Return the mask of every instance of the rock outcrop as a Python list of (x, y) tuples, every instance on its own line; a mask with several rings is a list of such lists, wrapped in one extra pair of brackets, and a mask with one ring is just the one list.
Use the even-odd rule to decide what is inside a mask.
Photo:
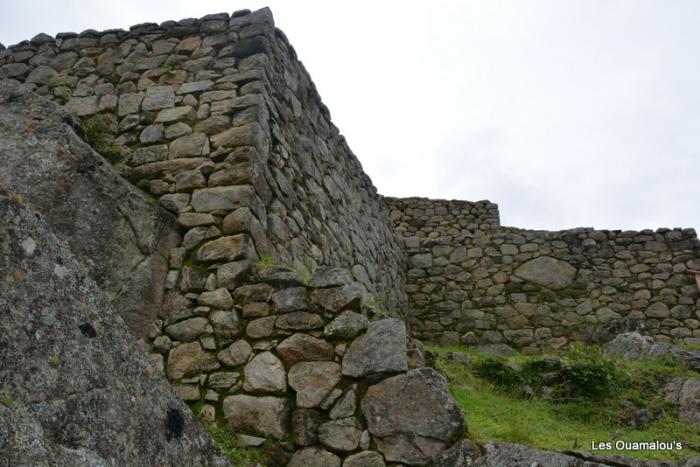
[(0, 342), (0, 465), (74, 466), (140, 465), (229, 465), (227, 461), (131, 333), (110, 302), (110, 298), (98, 287), (69, 244), (53, 234), (53, 226), (42, 213), (25, 204), (11, 184), (0, 190)]
[(29, 91), (26, 87), (6, 83), (0, 85), (0, 180), (28, 205), (41, 214), (56, 236), (69, 244), (72, 252), (86, 269), (90, 276), (107, 295), (112, 305), (138, 337), (147, 337), (161, 310), (170, 249), (179, 245), (180, 239), (175, 218), (119, 175), (108, 161), (98, 154), (71, 129), (71, 117), (53, 103)]
[(607, 351), (622, 358), (632, 360), (638, 360), (648, 357), (656, 357), (663, 356), (686, 364), (695, 371), (700, 372), (700, 352), (685, 349), (663, 342), (657, 342), (653, 337), (640, 334), (639, 332), (631, 332), (617, 335), (613, 340), (605, 344), (604, 347)]

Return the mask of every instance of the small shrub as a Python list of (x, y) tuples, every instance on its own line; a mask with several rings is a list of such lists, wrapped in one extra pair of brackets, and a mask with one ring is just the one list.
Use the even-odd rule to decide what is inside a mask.
[(505, 389), (515, 390), (521, 387), (525, 382), (521, 371), (515, 367), (507, 365), (501, 360), (491, 357), (489, 357), (476, 364), (475, 371), (477, 375)]
[(242, 465), (242, 466), (259, 464), (267, 465), (268, 461), (262, 452), (256, 448), (250, 448), (239, 446), (235, 438), (233, 433), (229, 428), (212, 423), (205, 425), (205, 427), (210, 436), (235, 465)]
[(274, 265), (274, 261), (271, 256), (266, 255), (262, 255), (258, 261), (256, 263), (256, 267), (261, 270), (266, 270), (272, 268)]
[(2, 404), (8, 408), (12, 406), (14, 402), (14, 399), (10, 396), (4, 396), (2, 399)]
[(80, 126), (84, 140), (94, 148), (98, 152), (111, 162), (116, 164), (121, 159), (122, 153), (120, 148), (113, 145), (112, 142), (113, 137), (112, 132), (109, 128), (109, 123), (107, 119), (104, 115), (94, 115), (83, 120)]

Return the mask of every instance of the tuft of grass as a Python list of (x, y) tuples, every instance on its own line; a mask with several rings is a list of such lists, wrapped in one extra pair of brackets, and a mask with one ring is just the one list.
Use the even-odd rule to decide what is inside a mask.
[(2, 404), (7, 407), (9, 408), (13, 405), (14, 401), (14, 399), (10, 396), (5, 396), (3, 397), (2, 398)]
[[(591, 451), (592, 441), (616, 441), (643, 442), (676, 440), (683, 443), (684, 449), (673, 451), (607, 451), (606, 454), (617, 454), (640, 459), (683, 459), (700, 455), (700, 432), (692, 424), (678, 418), (664, 403), (663, 383), (675, 376), (698, 376), (683, 365), (662, 357), (635, 362), (612, 359), (619, 385), (593, 397), (584, 393), (574, 393), (574, 397), (552, 400), (536, 397), (524, 399), (518, 384), (502, 385), (479, 375), (476, 369), (485, 361), (493, 360), (516, 373), (526, 380), (533, 377), (533, 362), (541, 360), (543, 356), (515, 356), (500, 360), (464, 346), (425, 346), (438, 355), (437, 368), (447, 377), (449, 390), (464, 413), (468, 423), (470, 435), (474, 440), (482, 443), (491, 440), (521, 444), (542, 450), (570, 450)], [(643, 428), (633, 428), (620, 423), (623, 409), (622, 400), (632, 401), (635, 406), (647, 409), (658, 415), (657, 419)], [(567, 365), (574, 366), (587, 360), (582, 354), (598, 355), (596, 349), (590, 346), (556, 355)], [(472, 365), (446, 361), (447, 352), (461, 352), (469, 354)]]
[(252, 466), (258, 464), (267, 465), (268, 461), (266, 457), (259, 448), (252, 448), (239, 446), (232, 431), (225, 426), (220, 426), (214, 423), (204, 425), (206, 430), (216, 443), (229, 458), (234, 465), (245, 466)]
[(119, 162), (122, 157), (122, 150), (112, 144), (113, 136), (112, 132), (109, 128), (109, 123), (104, 115), (93, 115), (83, 120), (80, 125), (85, 141), (113, 164)]
[(8, 198), (10, 202), (11, 202), (17, 205), (21, 205), (23, 201), (23, 199), (21, 195), (17, 193), (12, 193), (14, 194), (10, 194)]
[(267, 255), (262, 255), (258, 261), (256, 263), (257, 270), (258, 269), (263, 271), (271, 268), (274, 267), (274, 261), (272, 257)]

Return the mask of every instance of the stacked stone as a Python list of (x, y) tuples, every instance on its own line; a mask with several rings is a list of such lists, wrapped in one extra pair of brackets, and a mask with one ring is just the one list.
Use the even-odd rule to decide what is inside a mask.
[[(269, 9), (208, 15), (202, 18), (132, 26), (129, 31), (117, 30), (62, 33), (53, 38), (44, 33), (0, 52), (0, 78), (19, 80), (37, 92), (64, 103), (67, 110), (83, 120), (87, 140), (115, 159), (121, 172), (175, 213), (187, 234), (186, 247), (228, 232), (247, 233), (260, 256), (269, 256), (279, 262), (311, 270), (322, 265), (345, 265), (393, 314), (402, 310), (405, 300), (401, 251), (385, 206), (357, 160), (335, 128), (310, 79), (282, 32), (276, 29)], [(237, 214), (224, 226), (223, 218), (235, 210)]]
[(404, 322), (394, 318), (367, 320), (376, 313), (363, 286), (353, 281), (350, 271), (343, 269), (320, 269), (306, 282), (294, 270), (279, 268), (258, 270), (248, 282), (230, 291), (226, 288), (189, 294), (164, 324), (162, 334), (155, 336), (153, 358), (160, 363), (182, 399), (201, 406), (200, 417), (209, 422), (225, 419), (237, 434), (238, 441), (245, 445), (258, 446), (268, 438), (275, 440), (289, 452), (290, 466), (340, 466), (343, 457), (345, 466), (385, 465), (385, 461), (423, 466), (458, 439), (465, 431), (464, 419), (458, 407), (450, 397), (444, 379), (428, 368), (408, 371), (407, 337)]
[(411, 329), (414, 336), (447, 344), (462, 342), (470, 344), (505, 343), (531, 353), (559, 348), (572, 341), (598, 342), (608, 340), (623, 329), (638, 328), (660, 340), (691, 344), (700, 343), (700, 301), (696, 284), (686, 271), (700, 267), (700, 243), (693, 229), (666, 229), (635, 231), (592, 230), (584, 228), (553, 232), (498, 227), (495, 206), (487, 202), (473, 203), (483, 208), (470, 209), (470, 203), (412, 198), (402, 200), (388, 199), (394, 221), (401, 235), (408, 258), (407, 288)]

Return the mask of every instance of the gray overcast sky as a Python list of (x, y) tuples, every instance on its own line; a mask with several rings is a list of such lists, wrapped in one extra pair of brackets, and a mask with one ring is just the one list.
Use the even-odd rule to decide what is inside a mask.
[(278, 27), (286, 33), (310, 73), (335, 121), (381, 193), (396, 196), (421, 196), (472, 200), (489, 199), (500, 204), (503, 225), (553, 229), (583, 226), (630, 229), (683, 226), (700, 227), (700, 185), (696, 176), (700, 149), (700, 2), (692, 0), (552, 0), (391, 2), (277, 1), (152, 0), (148, 1), (0, 0), (0, 42), (9, 45), (38, 34), (113, 28), (250, 8), (271, 7)]

